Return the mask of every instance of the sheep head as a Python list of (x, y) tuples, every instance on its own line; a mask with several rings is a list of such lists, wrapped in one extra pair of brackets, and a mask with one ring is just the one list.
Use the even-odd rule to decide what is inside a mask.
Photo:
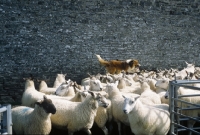
[(43, 108), (44, 109), (46, 113), (50, 113), (55, 114), (56, 113), (56, 109), (53, 103), (52, 104), (52, 100), (47, 98), (45, 94), (43, 97), (43, 100), (40, 100), (36, 102), (36, 106), (37, 104), (38, 106)]
[(125, 114), (129, 114), (133, 109), (135, 106), (135, 104), (137, 100), (140, 96), (133, 98), (128, 98), (123, 95), (122, 95), (124, 99), (123, 110)]

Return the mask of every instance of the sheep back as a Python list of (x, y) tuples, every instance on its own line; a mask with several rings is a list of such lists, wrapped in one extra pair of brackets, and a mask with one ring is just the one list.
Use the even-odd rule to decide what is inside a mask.
[(86, 100), (82, 102), (75, 102), (59, 100), (52, 100), (53, 104), (55, 105), (57, 110), (56, 114), (52, 115), (51, 118), (52, 124), (54, 127), (62, 129), (67, 130), (67, 129), (72, 132), (78, 131), (84, 128), (90, 129), (92, 126), (94, 122), (94, 118), (96, 115), (98, 105), (97, 101), (93, 101)]

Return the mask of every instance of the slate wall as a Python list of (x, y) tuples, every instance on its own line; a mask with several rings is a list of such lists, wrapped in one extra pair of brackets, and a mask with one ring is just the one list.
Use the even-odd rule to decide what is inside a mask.
[(57, 73), (67, 73), (67, 77), (80, 83), (81, 78), (87, 77), (87, 71), (91, 74), (105, 73), (104, 68), (99, 65), (95, 54), (100, 54), (103, 58), (108, 60), (113, 59), (126, 59), (133, 58), (138, 59), (141, 65), (146, 69), (165, 68), (183, 68), (185, 65), (184, 61), (190, 62), (195, 62), (196, 66), (199, 66), (200, 58), (200, 0), (0, 0), (0, 61), (1, 65), (0, 70), (0, 96), (2, 102), (9, 98), (6, 102), (10, 102), (20, 98), (24, 89), (24, 84), (23, 77), (28, 77), (30, 73), (39, 78), (46, 77), (50, 79), (49, 86), (52, 86)]

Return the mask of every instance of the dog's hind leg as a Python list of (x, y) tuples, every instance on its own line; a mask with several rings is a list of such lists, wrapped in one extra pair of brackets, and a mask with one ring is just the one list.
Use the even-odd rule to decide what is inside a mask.
[(106, 69), (108, 70), (107, 71), (111, 74), (115, 74), (116, 70), (115, 68), (110, 67)]

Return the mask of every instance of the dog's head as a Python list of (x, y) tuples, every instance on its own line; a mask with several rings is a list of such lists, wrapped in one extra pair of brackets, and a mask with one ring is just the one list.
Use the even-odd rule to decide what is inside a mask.
[(131, 59), (126, 61), (130, 67), (131, 68), (139, 68), (140, 64), (139, 64), (138, 60)]

